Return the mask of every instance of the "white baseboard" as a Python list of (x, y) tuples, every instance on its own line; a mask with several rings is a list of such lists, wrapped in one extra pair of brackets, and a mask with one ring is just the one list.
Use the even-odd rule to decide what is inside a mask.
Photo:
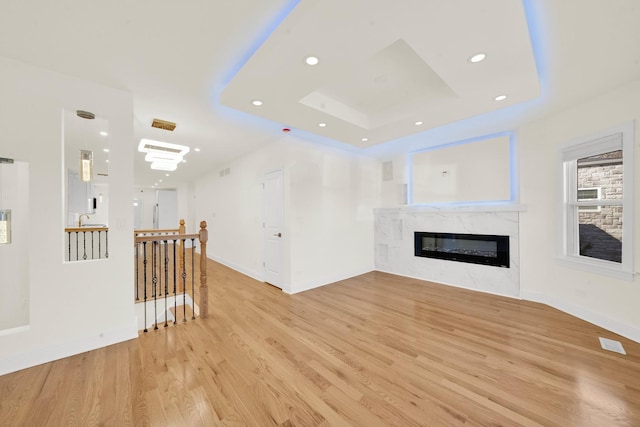
[(521, 299), (517, 296), (501, 293), (493, 292), (485, 290), (474, 288), (448, 283), (426, 279), (423, 277), (414, 276), (402, 274), (395, 272), (377, 269), (375, 270), (378, 271), (389, 274), (408, 278), (415, 279), (427, 282), (459, 288), (483, 293), (493, 295), (515, 299)]
[(541, 303), (552, 307), (610, 331), (617, 334), (634, 341), (640, 343), (640, 328), (610, 318), (602, 314), (564, 300), (559, 298), (539, 293), (523, 291), (520, 297), (525, 300)]
[(9, 356), (0, 360), (0, 375), (6, 374), (71, 356), (111, 345), (138, 337), (137, 323), (137, 319), (133, 318), (129, 327), (104, 332), (98, 335), (90, 336), (59, 344), (46, 348), (37, 348), (28, 352)]
[(289, 291), (283, 289), (283, 293), (284, 292), (291, 295), (334, 283), (339, 281), (344, 280), (364, 274), (368, 273), (374, 270), (373, 267), (369, 268), (361, 269), (337, 275), (333, 275), (328, 277), (317, 280), (310, 281), (303, 284), (297, 286), (293, 283), (291, 287), (293, 289)]
[(207, 253), (207, 258), (211, 259), (232, 269), (238, 272), (254, 279), (260, 282), (264, 282), (262, 273), (259, 273), (245, 268), (236, 264), (227, 261), (221, 258), (208, 254)]

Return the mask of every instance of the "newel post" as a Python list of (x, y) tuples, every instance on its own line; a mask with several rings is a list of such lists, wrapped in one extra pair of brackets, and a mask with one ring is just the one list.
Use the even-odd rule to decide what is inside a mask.
[(207, 258), (206, 249), (208, 238), (208, 230), (206, 229), (207, 225), (206, 221), (201, 221), (200, 226), (199, 237), (201, 249), (200, 258), (200, 286), (199, 290), (200, 298), (200, 317), (204, 318), (208, 317), (208, 297), (207, 274)]

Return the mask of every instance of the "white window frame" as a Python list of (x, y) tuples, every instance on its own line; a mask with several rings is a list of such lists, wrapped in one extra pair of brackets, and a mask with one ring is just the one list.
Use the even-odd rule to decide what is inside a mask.
[[(610, 129), (587, 136), (575, 139), (561, 146), (559, 151), (560, 183), (559, 223), (561, 227), (559, 238), (558, 260), (562, 265), (612, 277), (632, 281), (634, 276), (633, 261), (633, 231), (634, 157), (633, 151), (634, 141), (634, 122), (632, 121)], [(596, 206), (622, 206), (623, 211), (622, 224), (622, 262), (620, 263), (579, 255), (578, 212), (581, 206)], [(577, 160), (583, 158), (621, 149), (623, 150), (623, 199), (577, 200)]]

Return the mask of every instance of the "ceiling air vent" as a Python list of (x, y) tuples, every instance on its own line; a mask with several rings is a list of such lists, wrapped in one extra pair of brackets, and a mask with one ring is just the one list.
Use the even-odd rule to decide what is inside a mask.
[(154, 119), (151, 126), (155, 128), (163, 129), (164, 130), (173, 131), (176, 127), (176, 123), (171, 122), (159, 119), (155, 118), (157, 119)]

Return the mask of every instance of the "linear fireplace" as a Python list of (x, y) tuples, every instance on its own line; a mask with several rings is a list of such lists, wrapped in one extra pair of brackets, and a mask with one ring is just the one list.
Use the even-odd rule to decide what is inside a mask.
[(414, 232), (414, 238), (415, 256), (448, 260), (509, 268), (509, 236), (450, 233)]

